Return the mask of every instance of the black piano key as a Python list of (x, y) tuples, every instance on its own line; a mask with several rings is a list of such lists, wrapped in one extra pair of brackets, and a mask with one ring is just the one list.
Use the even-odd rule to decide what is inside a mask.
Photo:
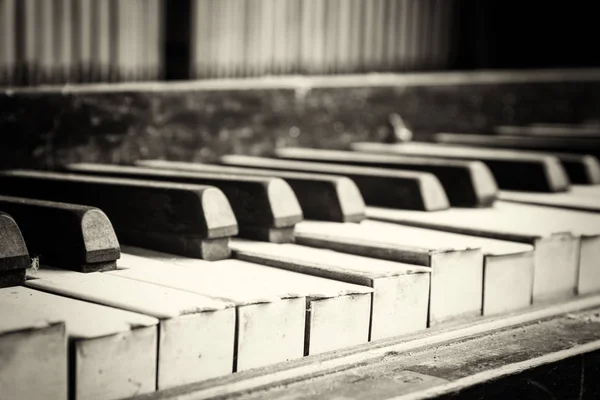
[(285, 171), (272, 169), (264, 170), (253, 168), (233, 167), (222, 165), (155, 160), (142, 160), (135, 163), (140, 166), (153, 168), (214, 173), (236, 175), (244, 175), (268, 177), (277, 177), (285, 180), (293, 190), (300, 204), (304, 217), (308, 219), (337, 222), (361, 222), (365, 217), (365, 204), (359, 190), (351, 179), (341, 176)]
[(0, 288), (4, 287), (20, 285), (25, 281), (26, 269), (30, 264), (30, 258), (28, 249), (19, 226), (12, 216), (0, 211)]
[(416, 142), (397, 144), (390, 144), (364, 142), (352, 144), (352, 148), (360, 152), (374, 153), (397, 154), (408, 156), (466, 160), (476, 160), (484, 162), (492, 172), (500, 189), (543, 192), (562, 192), (569, 189), (569, 181), (567, 175), (560, 161), (554, 156), (529, 152), (448, 145), (432, 143)]
[(396, 171), (382, 168), (360, 167), (285, 160), (278, 159), (235, 155), (226, 155), (219, 160), (224, 164), (233, 166), (250, 167), (264, 169), (276, 169), (290, 171), (329, 174), (345, 176), (353, 180), (360, 190), (366, 204), (394, 208), (428, 211), (440, 210), (449, 208), (449, 203), (445, 191), (437, 178), (430, 173), (409, 171)]
[(562, 153), (560, 149), (545, 148), (543, 144), (549, 137), (543, 137), (527, 138), (527, 140), (538, 141), (540, 146), (537, 148), (523, 147), (519, 145), (520, 139), (514, 144), (501, 136), (466, 134), (444, 133), (435, 135), (434, 136), (435, 141), (439, 143), (482, 147), (489, 148), (526, 149), (530, 151), (535, 151), (539, 150), (547, 152), (558, 158), (566, 171), (570, 181), (575, 184), (600, 184), (600, 163), (596, 157), (588, 154)]
[[(507, 148), (523, 150), (534, 150), (548, 152), (559, 152), (581, 154), (588, 154), (596, 157), (600, 157), (600, 137), (579, 137), (575, 136), (571, 137), (549, 136), (542, 137), (534, 136), (508, 135), (490, 135), (492, 139), (488, 139), (487, 147)], [(443, 140), (445, 144), (452, 140), (459, 140), (455, 133), (450, 136), (441, 136), (446, 134), (436, 134), (433, 138), (437, 141)], [(473, 145), (477, 139), (473, 138), (463, 138), (468, 134), (460, 134), (460, 140), (467, 140), (472, 141), (468, 144)]]
[(360, 154), (356, 152), (299, 148), (283, 148), (276, 150), (275, 155), (280, 158), (303, 161), (323, 162), (341, 164), (428, 172), (434, 174), (439, 180), (445, 190), (451, 205), (458, 207), (486, 207), (492, 205), (496, 198), (498, 189), (493, 176), (485, 164), (478, 161), (446, 160), (428, 158), (406, 157), (395, 155), (384, 156), (380, 155)]
[(222, 190), (229, 201), (238, 221), (240, 236), (253, 239), (277, 242), (293, 242), (293, 228), (295, 224), (303, 219), (302, 211), (292, 190), (286, 182), (280, 179), (271, 177), (256, 177), (237, 175), (225, 175), (209, 173), (164, 170), (131, 166), (122, 166), (103, 164), (73, 164), (66, 167), (70, 172), (77, 172), (86, 174), (127, 178), (133, 178), (156, 181), (164, 181), (193, 184), (202, 184), (214, 186)]
[(238, 233), (237, 224), (226, 197), (218, 189), (207, 186), (161, 182), (147, 182), (138, 180), (88, 176), (62, 173), (21, 170), (0, 171), (0, 194), (19, 196), (93, 206), (102, 209), (110, 219), (120, 243), (135, 245), (187, 256), (213, 260), (227, 258), (231, 255), (228, 243), (229, 237)]
[(495, 133), (499, 135), (515, 136), (550, 137), (573, 138), (596, 138), (600, 137), (600, 127), (596, 124), (572, 124), (540, 123), (536, 123), (525, 126), (497, 126), (494, 130)]
[(88, 206), (40, 200), (5, 196), (0, 196), (0, 209), (6, 211), (15, 219), (19, 226), (31, 255), (39, 258), (39, 263), (82, 272), (92, 272), (116, 269), (116, 261), (120, 255), (119, 242), (109, 219), (100, 209)]

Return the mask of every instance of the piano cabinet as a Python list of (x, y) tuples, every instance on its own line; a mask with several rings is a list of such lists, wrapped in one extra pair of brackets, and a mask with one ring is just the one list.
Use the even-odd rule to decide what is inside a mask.
[[(0, 167), (62, 171), (71, 163), (135, 164), (145, 160), (169, 160), (181, 162), (215, 162), (227, 154), (270, 157), (278, 147), (301, 147), (350, 150), (352, 142), (385, 142), (394, 138), (393, 116), (399, 112), (418, 140), (433, 132), (491, 133), (496, 126), (523, 125), (539, 122), (574, 122), (595, 119), (600, 115), (600, 70), (546, 70), (542, 71), (359, 75), (322, 77), (282, 77), (262, 79), (97, 85), (56, 86), (1, 90), (0, 99)], [(229, 373), (229, 366), (219, 366), (226, 374), (201, 373), (211, 377), (155, 390), (154, 367), (145, 366), (143, 392), (136, 393), (126, 381), (114, 397), (141, 400), (195, 398), (209, 399), (370, 398), (378, 399), (547, 397), (600, 398), (596, 376), (600, 370), (600, 296), (596, 290), (599, 277), (591, 260), (598, 251), (596, 238), (586, 243), (585, 275), (590, 282), (577, 281), (581, 292), (546, 301), (518, 301), (524, 307), (482, 316), (483, 310), (471, 319), (441, 323), (418, 331), (367, 342), (368, 323), (362, 317), (360, 338), (347, 347), (324, 346), (304, 357), (306, 294), (293, 293), (296, 334), (294, 357), (262, 357), (276, 361)], [(24, 346), (48, 332), (47, 341), (66, 343), (70, 331), (52, 316), (44, 324), (34, 325), (35, 311), (15, 325), (36, 326), (29, 334), (20, 336), (19, 354), (30, 354)], [(14, 325), (8, 322), (15, 314), (0, 310), (0, 350), (13, 339)], [(157, 359), (155, 342), (161, 339), (148, 336), (139, 351), (140, 359)], [(256, 339), (262, 351), (278, 352), (277, 345)], [(360, 311), (367, 315), (370, 289), (366, 289)], [(146, 316), (144, 329), (149, 332), (160, 323)], [(104, 273), (116, 278), (133, 280), (120, 270)], [(62, 368), (60, 358), (51, 352), (48, 364)], [(228, 336), (243, 328), (228, 321)], [(0, 365), (21, 366), (16, 361), (4, 365), (5, 353), (0, 351)], [(493, 201), (484, 201), (481, 208), (493, 208)], [(345, 310), (332, 307), (329, 311), (333, 316)], [(18, 302), (9, 297), (6, 303), (18, 308)], [(281, 297), (283, 288), (269, 288)], [(600, 149), (590, 148), (591, 155), (600, 154)], [(83, 388), (92, 392), (97, 388), (90, 384)], [(56, 384), (58, 394), (68, 389)], [(362, 215), (351, 223), (361, 225)], [(186, 284), (185, 275), (174, 278)], [(598, 211), (586, 210), (598, 219)], [(119, 326), (112, 331), (129, 331)], [(111, 354), (118, 353), (111, 342)], [(544, 101), (544, 107), (531, 106)], [(31, 302), (25, 309), (35, 309)]]

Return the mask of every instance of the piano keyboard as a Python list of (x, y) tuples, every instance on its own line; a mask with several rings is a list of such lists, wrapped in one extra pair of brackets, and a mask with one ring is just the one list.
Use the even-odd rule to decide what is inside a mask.
[[(490, 152), (481, 149), (430, 143), (356, 144), (351, 152), (285, 148), (269, 157), (225, 156), (213, 165), (141, 159), (136, 166), (73, 164), (54, 172), (11, 170), (0, 172), (0, 357), (8, 349), (19, 357), (9, 357), (0, 382), (11, 398), (121, 399), (177, 389), (183, 385), (200, 384), (208, 391), (213, 380), (246, 375), (277, 364), (318, 357), (373, 342), (373, 349), (398, 346), (406, 338), (428, 338), (432, 343), (466, 324), (477, 330), (499, 329), (499, 320), (512, 314), (511, 324), (551, 314), (550, 308), (559, 305), (570, 312), (600, 304), (593, 295), (600, 292), (600, 214), (597, 207), (572, 207), (578, 201), (598, 202), (600, 193), (594, 181), (571, 183), (565, 164), (557, 154), (517, 150)], [(432, 378), (432, 387), (446, 382)]]

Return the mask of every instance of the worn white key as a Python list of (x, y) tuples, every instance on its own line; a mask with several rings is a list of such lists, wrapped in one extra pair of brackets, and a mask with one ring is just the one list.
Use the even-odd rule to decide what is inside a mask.
[(426, 328), (429, 297), (430, 268), (364, 257), (292, 244), (276, 244), (235, 239), (231, 244), (235, 257), (239, 259), (316, 276), (372, 287), (373, 291), (370, 339), (375, 340), (388, 337), (396, 336)]
[(23, 313), (34, 312), (49, 319), (60, 319), (65, 321), (70, 344), (70, 385), (75, 391), (69, 397), (75, 399), (93, 399), (114, 400), (155, 391), (156, 387), (157, 343), (157, 328), (158, 320), (152, 317), (51, 294), (21, 286), (0, 289), (0, 308), (9, 307), (19, 307)]
[(428, 242), (437, 244), (441, 248), (445, 247), (450, 248), (480, 248), (483, 254), (483, 315), (490, 315), (504, 313), (524, 308), (530, 305), (532, 301), (534, 274), (534, 249), (532, 245), (499, 240), (413, 227), (377, 221), (367, 220), (362, 225), (367, 235), (390, 245), (401, 245), (406, 242), (406, 237), (419, 237)]
[(546, 208), (534, 206), (503, 202), (498, 202), (490, 209), (453, 209), (437, 213), (431, 218), (421, 213), (408, 213), (387, 209), (368, 208), (367, 213), (370, 218), (409, 225), (472, 235), (526, 243), (535, 245), (533, 298), (534, 302), (573, 296), (577, 291), (580, 262), (580, 250), (581, 238), (566, 224), (558, 224), (553, 222), (556, 209)]
[(369, 231), (358, 224), (344, 224), (310, 221), (306, 221), (296, 226), (296, 243), (310, 246), (327, 248), (345, 253), (349, 253), (431, 267), (431, 283), (429, 313), (429, 325), (471, 318), (482, 314), (483, 256), (479, 249), (463, 245), (450, 248), (422, 236), (412, 236), (402, 243), (391, 247), (386, 243), (378, 241), (379, 233), (373, 230)]
[(163, 389), (232, 373), (235, 324), (235, 310), (232, 303), (222, 301), (183, 291), (102, 273), (90, 273), (86, 274), (70, 271), (46, 268), (37, 270), (35, 276), (39, 279), (31, 279), (26, 282), (27, 286), (48, 292), (151, 316), (160, 320), (159, 329), (158, 364), (158, 389)]
[[(500, 191), (498, 196), (501, 200), (519, 203), (547, 206), (559, 208), (600, 213), (600, 202), (598, 198), (593, 195), (593, 190), (588, 190), (576, 189), (563, 193), (541, 193), (513, 191)], [(595, 186), (588, 186), (591, 188), (595, 188)]]
[(1, 306), (0, 311), (0, 398), (13, 399), (41, 400), (50, 399), (64, 400), (68, 399), (67, 363), (68, 357), (66, 328), (64, 322), (53, 318), (48, 318), (33, 310), (24, 310), (18, 306)]
[[(127, 247), (126, 252), (169, 263), (169, 268), (180, 268), (180, 272), (167, 274), (165, 267), (152, 269), (152, 274), (146, 266), (142, 273), (135, 268), (113, 272), (138, 279), (147, 280), (177, 288), (232, 300), (238, 307), (238, 327), (237, 370), (266, 365), (289, 359), (349, 346), (368, 341), (371, 288), (304, 275), (237, 260), (226, 260), (216, 263)], [(305, 334), (305, 322), (308, 326), (306, 350), (304, 347)], [(339, 313), (339, 309), (347, 309), (353, 312)], [(277, 352), (271, 351), (274, 346), (278, 348)], [(306, 307), (310, 313), (305, 317)]]

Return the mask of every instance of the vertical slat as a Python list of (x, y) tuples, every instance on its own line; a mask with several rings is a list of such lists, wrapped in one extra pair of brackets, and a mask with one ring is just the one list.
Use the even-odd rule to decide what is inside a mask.
[(349, 43), (351, 54), (349, 66), (349, 72), (359, 72), (362, 67), (362, 48), (364, 40), (364, 35), (365, 27), (363, 21), (364, 12), (363, 7), (364, 3), (360, 0), (352, 0), (352, 11), (351, 32), (352, 34)]
[(15, 0), (0, 0), (0, 85), (9, 85), (13, 83), (14, 72), (16, 68), (16, 9)]
[(92, 32), (97, 35), (97, 32), (92, 31), (93, 22), (92, 21), (92, 0), (80, 0), (75, 1), (74, 32), (74, 46), (73, 57), (76, 64), (78, 80), (86, 82), (90, 80), (89, 76), (92, 59), (92, 48), (91, 44), (92, 38)]
[(39, 73), (34, 79), (36, 83), (51, 83), (52, 79), (55, 58), (54, 43), (54, 27), (53, 12), (54, 0), (37, 1), (39, 22), (38, 26), (33, 28), (37, 34), (38, 40), (36, 41), (37, 49), (37, 54), (39, 54)]
[(34, 83), (38, 73), (40, 54), (39, 56), (38, 50), (39, 44), (38, 31), (43, 29), (38, 22), (41, 16), (37, 0), (25, 0), (24, 21), (24, 28), (25, 40), (23, 41), (24, 45), (24, 73), (26, 82), (30, 85)]
[(336, 66), (338, 42), (338, 32), (340, 28), (339, 24), (340, 10), (340, 0), (325, 0), (324, 14), (324, 36), (321, 40), (324, 42), (322, 60), (323, 58), (323, 66), (322, 68), (324, 73), (336, 73)]
[(272, 55), (271, 74), (282, 74), (285, 70), (286, 49), (285, 44), (287, 41), (287, 36), (289, 29), (285, 24), (286, 15), (288, 2), (285, 0), (276, 0), (272, 2), (273, 8), (273, 40)]
[(56, 0), (55, 4), (56, 8), (54, 13), (55, 17), (55, 41), (54, 41), (56, 56), (55, 81), (60, 82), (67, 82), (72, 79), (73, 61), (72, 57), (73, 47), (73, 32), (72, 25), (73, 17), (71, 0)]
[(118, 36), (111, 37), (111, 33), (116, 36), (117, 32), (115, 30), (111, 30), (110, 15), (111, 17), (112, 2), (104, 0), (106, 1), (94, 1), (96, 8), (96, 26), (97, 30), (95, 35), (96, 39), (96, 68), (95, 80), (106, 82), (110, 79), (111, 68), (112, 64), (111, 57), (112, 50), (112, 45), (118, 38)]

